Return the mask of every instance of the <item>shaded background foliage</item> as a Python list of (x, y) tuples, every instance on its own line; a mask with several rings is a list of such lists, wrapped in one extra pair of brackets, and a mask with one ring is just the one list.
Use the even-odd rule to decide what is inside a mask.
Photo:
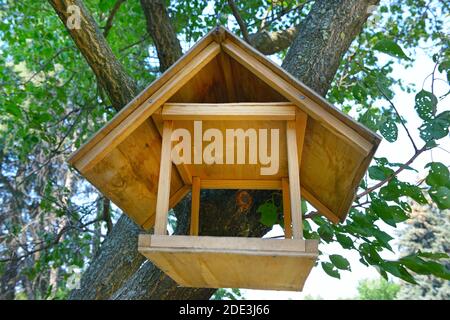
[[(103, 240), (121, 213), (65, 163), (68, 156), (115, 114), (112, 104), (48, 2), (25, 0), (0, 0), (0, 298), (66, 298), (77, 278), (97, 252)], [(398, 261), (382, 259), (382, 250), (394, 250), (390, 242), (394, 237), (378, 226), (381, 222), (397, 228), (411, 217), (411, 201), (443, 210), (450, 208), (450, 186), (449, 163), (430, 162), (427, 168), (416, 168), (425, 172), (425, 179), (415, 184), (399, 179), (398, 174), (404, 170), (414, 170), (414, 159), (438, 146), (441, 139), (448, 137), (450, 122), (450, 108), (439, 103), (447, 96), (435, 96), (434, 81), (450, 81), (449, 4), (444, 1), (398, 0), (383, 1), (379, 7), (374, 7), (372, 16), (343, 59), (326, 98), (392, 143), (396, 143), (400, 131), (419, 130), (421, 140), (411, 138), (411, 160), (405, 163), (394, 163), (380, 156), (374, 160), (346, 222), (340, 225), (333, 225), (313, 211), (306, 212), (305, 237), (318, 238), (325, 243), (338, 242), (345, 249), (358, 251), (363, 264), (375, 266), (386, 279), (388, 273), (410, 283), (425, 281), (448, 281), (448, 246), (410, 247)], [(184, 51), (220, 21), (241, 36), (255, 42), (255, 35), (292, 29), (294, 34), (299, 23), (308, 13), (314, 2), (305, 0), (287, 1), (254, 0), (234, 2), (245, 25), (244, 29), (237, 24), (228, 1), (165, 1), (174, 26)], [(145, 18), (139, 1), (84, 0), (85, 4), (101, 27), (114, 53), (142, 89), (160, 75), (160, 66), (152, 38), (147, 32)], [(416, 49), (425, 47), (437, 66), (430, 72), (431, 86), (417, 89), (393, 74), (393, 62), (399, 62), (407, 67), (411, 66)], [(330, 276), (339, 277), (341, 272), (352, 269), (346, 258), (339, 255), (322, 256), (319, 264)], [(394, 87), (416, 94), (415, 105), (396, 106), (392, 101)], [(282, 212), (274, 201), (260, 210), (263, 224), (283, 223), (273, 218), (273, 212)], [(423, 121), (421, 128), (409, 128), (404, 116), (409, 112), (416, 112)], [(285, 58), (289, 42), (271, 56), (278, 62)], [(218, 297), (234, 297), (235, 293), (218, 292)], [(438, 79), (438, 74), (444, 75), (447, 79)]]

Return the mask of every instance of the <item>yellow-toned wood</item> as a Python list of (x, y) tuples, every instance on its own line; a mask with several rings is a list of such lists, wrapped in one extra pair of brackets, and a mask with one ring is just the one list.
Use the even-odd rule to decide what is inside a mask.
[(372, 144), (342, 122), (338, 119), (334, 117), (311, 99), (305, 96), (300, 96), (297, 91), (285, 80), (279, 77), (266, 66), (247, 52), (240, 50), (238, 46), (231, 41), (227, 39), (221, 45), (227, 53), (272, 87), (277, 89), (280, 93), (284, 94), (289, 100), (295, 103), (303, 109), (315, 119), (321, 122), (324, 126), (335, 134), (339, 135), (349, 143), (355, 146), (359, 152), (365, 156), (369, 153), (372, 148)]
[(209, 45), (213, 40), (213, 29), (200, 41), (198, 42), (191, 48), (174, 64), (163, 73), (160, 77), (156, 79), (148, 86), (135, 98), (123, 108), (90, 139), (85, 143), (69, 157), (68, 162), (73, 166), (80, 159), (94, 146), (100, 141), (113, 129), (118, 125), (151, 96), (157, 91), (171, 78), (191, 62), (193, 58)]
[(159, 178), (157, 199), (156, 208), (156, 216), (154, 232), (157, 235), (165, 235), (167, 228), (167, 219), (169, 207), (170, 191), (170, 184), (167, 182), (170, 181), (172, 168), (171, 155), (171, 138), (173, 122), (171, 121), (165, 121), (163, 129), (162, 147), (161, 156), (161, 162)]
[(364, 138), (376, 146), (380, 143), (381, 137), (360, 123), (357, 122), (349, 116), (329, 103), (326, 99), (294, 77), (289, 73), (288, 73), (282, 68), (264, 55), (232, 33), (225, 29), (226, 31), (226, 39), (238, 46), (241, 51), (244, 51), (252, 56), (292, 86), (296, 90), (303, 93), (307, 97), (319, 105), (330, 114), (334, 116), (354, 130)]
[(113, 129), (100, 141), (94, 146), (80, 159), (74, 164), (77, 169), (83, 173), (91, 168), (102, 159), (109, 152), (125, 139), (137, 128), (145, 121), (180, 88), (186, 83), (205, 65), (213, 59), (220, 51), (220, 46), (214, 42), (207, 47), (196, 56), (192, 60), (185, 68), (181, 70), (168, 81), (153, 95), (144, 102), (125, 119)]
[(192, 236), (198, 236), (199, 232), (199, 220), (200, 198), (200, 179), (197, 177), (193, 177), (192, 191), (191, 200), (191, 213), (190, 234)]
[(252, 103), (214, 104), (186, 104), (166, 103), (162, 110), (162, 120), (237, 120), (241, 121), (274, 120), (294, 120), (296, 117), (296, 107), (291, 104), (260, 103), (256, 104)]
[(289, 173), (289, 186), (291, 206), (291, 213), (293, 237), (294, 239), (299, 238), (303, 238), (302, 211), (301, 213), (301, 200), (299, 170), (298, 162), (297, 139), (296, 125), (295, 121), (287, 121), (287, 128), (286, 132), (287, 142), (288, 169)]
[[(303, 150), (298, 148), (302, 193), (306, 199), (334, 222), (343, 221), (354, 197), (359, 182), (367, 168), (380, 141), (379, 137), (333, 107), (318, 95), (224, 29), (220, 28), (216, 36), (210, 34), (202, 40), (185, 56), (140, 94), (90, 140), (71, 156), (69, 161), (86, 178), (117, 205), (139, 225), (153, 226), (160, 161), (161, 139), (158, 129), (162, 132), (161, 104), (169, 102), (184, 103), (284, 103), (289, 101), (308, 115)], [(182, 165), (172, 172), (171, 186), (172, 195), (184, 185), (191, 185), (191, 176), (198, 176), (202, 179), (275, 180), (288, 176), (285, 140), (280, 143), (280, 168), (277, 174), (269, 177), (259, 175), (260, 165)], [(223, 132), (228, 126), (247, 129), (260, 121), (230, 121), (226, 123), (219, 121), (211, 121), (210, 128), (217, 126)], [(286, 125), (273, 121), (263, 121), (258, 128), (276, 128), (285, 133)], [(114, 140), (111, 135), (123, 125), (129, 130), (125, 136)], [(143, 115), (142, 124), (124, 124), (138, 112)], [(363, 143), (350, 143), (352, 133), (370, 144), (369, 148)], [(230, 44), (238, 54), (238, 59), (226, 47)], [(184, 126), (186, 122), (180, 121), (176, 126)], [(211, 42), (220, 39), (221, 45)], [(259, 74), (255, 68), (262, 66)], [(308, 190), (306, 196), (302, 189)], [(160, 106), (156, 107), (155, 98)], [(208, 50), (211, 54), (205, 55)]]
[(236, 96), (233, 78), (232, 71), (230, 63), (230, 59), (229, 56), (222, 51), (219, 56), (220, 61), (219, 59), (220, 70), (222, 73), (224, 77), (227, 94), (228, 98), (227, 101), (231, 102), (235, 102), (237, 101)]
[(204, 180), (202, 179), (200, 183), (201, 189), (243, 189), (264, 190), (279, 190), (282, 188), (280, 180)]
[[(286, 121), (273, 121), (269, 120), (253, 121), (247, 121), (202, 121), (201, 124), (203, 133), (210, 129), (215, 129), (219, 130), (223, 138), (224, 145), (223, 152), (223, 164), (215, 164), (211, 165), (191, 163), (187, 165), (189, 171), (193, 176), (197, 176), (202, 180), (267, 180), (278, 180), (288, 175), (287, 170), (286, 145), (285, 133), (286, 129)], [(256, 164), (250, 164), (250, 156), (256, 156), (259, 160), (259, 147), (258, 143), (253, 145), (258, 149), (254, 152), (249, 152), (249, 139), (245, 139), (245, 162), (239, 165), (237, 160), (238, 150), (238, 141), (235, 137), (234, 150), (234, 164), (226, 164), (226, 152), (225, 148), (226, 134), (227, 130), (241, 129), (245, 132), (255, 131), (257, 140), (259, 141), (259, 130), (262, 129), (267, 131), (268, 144), (267, 148), (270, 155), (271, 142), (271, 134), (273, 130), (278, 132), (279, 146), (279, 152), (275, 152), (279, 158), (279, 167), (276, 173), (269, 175), (263, 175), (261, 169), (270, 166), (261, 164), (258, 160)], [(186, 129), (190, 132), (193, 142), (194, 132), (194, 121), (184, 120), (186, 121), (174, 121), (174, 127)], [(203, 144), (203, 149), (210, 143), (205, 141)]]
[(189, 248), (215, 250), (227, 249), (228, 250), (258, 250), (281, 251), (291, 252), (292, 251), (306, 251), (306, 240), (302, 239), (290, 239), (286, 241), (278, 239), (251, 238), (235, 237), (192, 236), (172, 235), (155, 235), (143, 234), (139, 236), (139, 243), (145, 239), (145, 244), (154, 248), (161, 247), (184, 248)]
[(292, 238), (292, 226), (291, 211), (290, 198), (289, 183), (287, 178), (282, 178), (282, 190), (283, 208), (284, 224), (285, 234), (285, 238), (289, 239)]
[(307, 123), (308, 117), (306, 113), (300, 110), (296, 110), (296, 124), (297, 142), (298, 158), (299, 168), (301, 168), (301, 163), (303, 154), (304, 144), (304, 139), (305, 139)]
[(300, 291), (318, 255), (318, 240), (282, 239), (278, 240), (273, 239), (215, 237), (171, 236), (157, 236), (141, 235), (139, 239), (139, 251), (182, 286), (193, 287), (208, 287), (213, 288), (226, 287), (277, 290), (287, 290)]
[(320, 213), (326, 217), (334, 223), (338, 223), (339, 222), (339, 218), (328, 208), (324, 205), (310, 192), (307, 189), (303, 188), (301, 189), (302, 195), (312, 206), (313, 206), (317, 209), (319, 213)]

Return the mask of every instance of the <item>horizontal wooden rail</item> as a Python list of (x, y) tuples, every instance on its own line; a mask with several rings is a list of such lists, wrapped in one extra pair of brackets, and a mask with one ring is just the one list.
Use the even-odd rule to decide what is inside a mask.
[(200, 183), (200, 189), (242, 189), (265, 190), (281, 190), (282, 188), (281, 180), (204, 180), (202, 179)]
[(165, 120), (275, 120), (295, 120), (297, 107), (290, 103), (238, 103), (216, 104), (199, 104), (177, 103), (166, 103), (162, 110), (162, 119)]

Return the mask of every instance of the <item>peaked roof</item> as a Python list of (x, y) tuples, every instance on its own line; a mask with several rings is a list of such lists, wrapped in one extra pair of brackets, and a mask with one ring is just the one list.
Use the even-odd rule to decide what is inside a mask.
[[(167, 102), (291, 102), (307, 114), (308, 118), (300, 174), (302, 196), (322, 214), (335, 223), (344, 220), (352, 203), (359, 184), (380, 142), (381, 138), (330, 104), (326, 100), (223, 27), (217, 27), (211, 31), (156, 80), (145, 89), (78, 150), (68, 160), (76, 169), (144, 229), (153, 226), (158, 182), (162, 132), (161, 107)], [(174, 167), (171, 184), (171, 207), (180, 201), (190, 190), (191, 178), (181, 166)], [(336, 174), (325, 174), (332, 169)]]

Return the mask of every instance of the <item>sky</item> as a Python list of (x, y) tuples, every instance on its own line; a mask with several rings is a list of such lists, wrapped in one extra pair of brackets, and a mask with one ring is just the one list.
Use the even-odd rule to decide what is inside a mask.
[[(356, 252), (342, 249), (338, 243), (320, 245), (319, 250), (326, 254), (340, 254), (348, 259), (351, 265), (351, 271), (341, 271), (341, 279), (336, 279), (329, 276), (323, 271), (320, 265), (314, 268), (306, 281), (303, 292), (292, 292), (251, 290), (241, 289), (244, 299), (302, 299), (306, 296), (321, 297), (325, 299), (351, 298), (356, 296), (358, 282), (363, 279), (376, 279), (380, 277), (375, 268), (365, 266), (359, 262), (360, 255)], [(424, 88), (429, 90), (431, 83), (431, 77), (424, 81), (434, 68), (434, 63), (423, 50), (418, 49), (415, 55), (411, 55), (415, 61), (412, 67), (407, 69), (397, 62), (394, 66), (393, 74), (398, 78), (403, 79), (407, 82), (414, 84), (417, 92)], [(431, 161), (448, 163), (450, 156), (450, 136), (439, 141), (440, 146), (447, 151), (438, 148), (420, 155), (412, 166), (420, 172), (404, 170), (399, 177), (407, 181), (414, 183), (423, 178), (427, 175), (428, 170), (424, 168), (427, 163)], [(398, 88), (394, 90), (395, 95), (393, 101), (400, 113), (407, 121), (406, 125), (419, 148), (423, 145), (417, 129), (421, 122), (414, 109), (415, 92), (408, 94)], [(375, 157), (386, 157), (392, 162), (405, 162), (413, 155), (414, 150), (404, 130), (400, 126), (398, 140), (394, 143), (390, 143), (385, 140), (382, 141)], [(444, 94), (449, 90), (448, 82), (437, 80), (435, 84), (435, 92), (438, 97)], [(450, 109), (450, 97), (448, 96), (438, 104), (438, 113)], [(378, 227), (395, 237), (395, 229), (381, 222)], [(281, 235), (283, 230), (276, 225), (268, 236)], [(397, 259), (398, 255), (386, 251), (381, 256), (387, 259)], [(380, 59), (382, 64), (384, 59), (391, 59), (380, 52)], [(446, 79), (445, 75), (437, 74), (436, 78)], [(391, 243), (395, 245), (395, 238)]]

